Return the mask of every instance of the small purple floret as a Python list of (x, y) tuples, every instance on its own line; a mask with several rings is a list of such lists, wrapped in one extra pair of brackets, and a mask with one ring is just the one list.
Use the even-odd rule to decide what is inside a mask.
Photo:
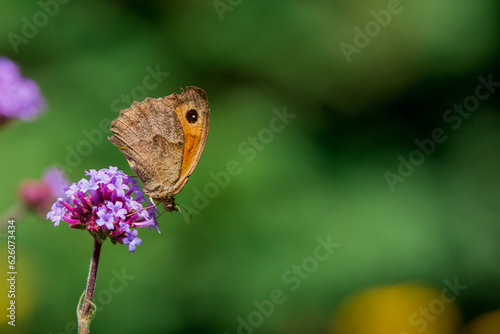
[(133, 231), (127, 235), (127, 238), (123, 240), (123, 244), (128, 245), (129, 245), (129, 252), (134, 252), (136, 247), (142, 243), (142, 240), (139, 238), (137, 238), (137, 230), (135, 230)]

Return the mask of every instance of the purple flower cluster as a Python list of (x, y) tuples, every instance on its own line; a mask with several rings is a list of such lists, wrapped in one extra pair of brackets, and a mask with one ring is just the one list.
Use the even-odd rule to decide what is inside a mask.
[(141, 244), (141, 239), (137, 237), (138, 232), (133, 228), (146, 227), (155, 227), (159, 231), (156, 219), (156, 208), (152, 206), (144, 208), (141, 203), (145, 201), (140, 187), (136, 181), (114, 167), (97, 171), (93, 169), (86, 173), (90, 179), (85, 178), (65, 188), (65, 195), (66, 199), (60, 198), (54, 203), (51, 210), (47, 215), (47, 219), (51, 219), (57, 227), (62, 219), (72, 228), (79, 229), (85, 229), (98, 238), (103, 240), (109, 237), (112, 242), (128, 245), (130, 252), (134, 252), (136, 247)]
[(25, 121), (33, 119), (39, 113), (44, 110), (46, 103), (37, 84), (32, 80), (22, 77), (19, 67), (15, 63), (8, 59), (0, 56), (0, 124), (14, 118), (20, 119)]

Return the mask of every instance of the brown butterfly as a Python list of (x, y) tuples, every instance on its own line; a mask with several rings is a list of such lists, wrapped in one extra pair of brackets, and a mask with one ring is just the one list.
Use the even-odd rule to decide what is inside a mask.
[(147, 97), (143, 102), (134, 102), (130, 108), (121, 111), (119, 117), (111, 122), (110, 130), (114, 134), (108, 138), (111, 143), (119, 148), (124, 154), (130, 166), (144, 184), (144, 193), (152, 199), (163, 203), (164, 211), (179, 211), (174, 201), (174, 195), (180, 192), (187, 182), (190, 175), (195, 169), (204, 149), (208, 134), (210, 118), (210, 112), (205, 92), (201, 88), (189, 86), (179, 95), (175, 93), (165, 97), (156, 99)]

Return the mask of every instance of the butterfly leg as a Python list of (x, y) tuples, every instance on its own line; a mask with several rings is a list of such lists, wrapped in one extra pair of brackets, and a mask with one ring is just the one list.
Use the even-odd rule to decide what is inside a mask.
[(157, 206), (153, 200), (151, 196), (149, 196), (149, 199), (153, 206), (156, 207)]

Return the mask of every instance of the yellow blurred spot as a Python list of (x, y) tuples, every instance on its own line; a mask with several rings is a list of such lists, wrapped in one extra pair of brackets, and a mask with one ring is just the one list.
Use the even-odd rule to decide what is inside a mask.
[(350, 298), (342, 304), (335, 316), (331, 332), (333, 334), (449, 334), (454, 333), (460, 322), (460, 315), (457, 307), (454, 302), (459, 297), (454, 296), (452, 292), (444, 286), (442, 291), (438, 291), (425, 287), (405, 284), (374, 288), (358, 294)]
[(463, 334), (496, 334), (500, 333), (500, 308), (499, 310), (493, 311), (479, 316), (470, 322), (463, 330), (458, 333)]
[[(7, 316), (12, 312), (7, 308), (11, 307), (11, 301), (14, 301), (15, 323), (17, 327), (22, 322), (27, 322), (28, 317), (37, 301), (38, 295), (34, 286), (36, 283), (35, 277), (37, 277), (35, 269), (29, 262), (29, 258), (25, 256), (21, 259), (16, 255), (16, 261), (15, 268), (17, 275), (7, 275), (6, 273), (10, 271), (7, 266), (4, 266), (4, 273), (3, 278), (0, 282), (0, 307), (2, 310), (2, 317), (0, 317), (0, 333), (3, 333), (8, 327), (9, 333), (15, 328), (7, 323), (12, 320)], [(7, 241), (4, 239), (1, 245), (5, 249), (0, 252), (0, 258), (7, 259)], [(11, 276), (15, 276), (15, 280), (7, 281)]]

